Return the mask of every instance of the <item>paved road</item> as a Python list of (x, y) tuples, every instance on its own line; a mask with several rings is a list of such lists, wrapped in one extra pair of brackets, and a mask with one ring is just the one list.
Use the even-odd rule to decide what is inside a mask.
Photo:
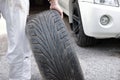
[[(73, 43), (72, 43), (78, 56), (79, 60), (81, 64), (81, 66), (83, 70), (83, 72), (85, 76), (85, 80), (120, 80), (120, 40), (112, 39), (108, 39), (106, 40), (101, 40), (101, 43), (93, 47), (82, 48), (77, 46), (74, 42), (73, 40)], [(6, 33), (5, 35), (1, 35), (0, 38), (0, 80), (8, 80), (8, 76), (9, 66), (6, 60), (5, 56), (7, 48), (7, 42)], [(42, 80), (39, 73), (38, 69), (33, 57), (32, 58), (32, 76), (33, 80)], [(65, 20), (67, 26), (69, 26), (67, 17), (65, 16), (64, 20)], [(0, 29), (1, 31), (1, 27)]]
[(102, 43), (96, 46), (92, 47), (84, 48), (79, 48), (81, 47), (76, 48), (76, 50), (84, 72), (86, 80), (120, 80), (120, 40), (114, 40), (113, 39), (109, 40), (110, 41), (106, 40), (102, 41)]

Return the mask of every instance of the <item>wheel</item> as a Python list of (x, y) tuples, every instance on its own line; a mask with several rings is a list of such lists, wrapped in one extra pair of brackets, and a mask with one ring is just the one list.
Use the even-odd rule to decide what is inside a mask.
[(73, 5), (73, 11), (72, 15), (73, 13), (72, 20), (73, 18), (73, 23), (71, 25), (71, 29), (74, 33), (76, 36), (76, 42), (79, 46), (84, 47), (93, 45), (97, 43), (97, 40), (95, 38), (91, 37), (85, 35), (82, 24), (81, 16), (79, 6), (77, 0), (74, 0)]
[(40, 14), (36, 15), (36, 17), (29, 21), (28, 22), (26, 28), (26, 33), (30, 42), (31, 46), (33, 52), (41, 74), (45, 80), (84, 80), (83, 74), (77, 57), (74, 50), (71, 45), (67, 29), (65, 25), (58, 12), (53, 10), (49, 10), (49, 11), (44, 12)]

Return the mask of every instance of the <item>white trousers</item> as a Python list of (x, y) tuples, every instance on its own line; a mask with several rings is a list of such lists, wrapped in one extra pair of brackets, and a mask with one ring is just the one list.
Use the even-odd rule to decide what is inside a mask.
[(6, 19), (7, 27), (8, 43), (8, 49), (7, 58), (10, 65), (9, 78), (9, 80), (30, 80), (31, 76), (31, 59), (30, 61), (31, 56), (31, 52), (28, 41), (26, 37), (25, 32), (26, 19), (29, 12), (29, 0), (0, 0), (0, 11), (5, 19)]

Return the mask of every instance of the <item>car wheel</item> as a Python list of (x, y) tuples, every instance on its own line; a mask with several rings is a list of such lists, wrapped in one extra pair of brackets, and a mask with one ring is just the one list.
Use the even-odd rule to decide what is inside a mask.
[(95, 38), (91, 37), (85, 35), (83, 28), (81, 17), (79, 6), (77, 0), (74, 0), (73, 5), (73, 14), (72, 12), (73, 16), (72, 14), (73, 23), (71, 25), (71, 29), (74, 33), (76, 36), (76, 42), (79, 46), (84, 47), (93, 45), (97, 43), (97, 40)]
[(70, 40), (67, 29), (65, 25), (58, 12), (54, 10), (50, 10), (37, 15), (27, 23), (26, 29), (26, 33), (30, 42), (32, 50), (40, 71), (41, 73), (41, 74), (45, 80), (84, 80), (83, 74), (77, 57), (73, 48), (72, 48)]

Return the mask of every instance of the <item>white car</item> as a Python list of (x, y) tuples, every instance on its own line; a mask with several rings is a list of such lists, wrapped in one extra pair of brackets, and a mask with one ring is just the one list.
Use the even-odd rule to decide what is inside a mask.
[(69, 23), (71, 23), (71, 28), (75, 33), (78, 40), (79, 41), (77, 41), (80, 46), (84, 46), (93, 45), (95, 42), (96, 44), (97, 39), (110, 38), (119, 38), (120, 36), (120, 6), (119, 6), (120, 4), (118, 0), (59, 0), (59, 3), (65, 14), (67, 14), (69, 17)]

